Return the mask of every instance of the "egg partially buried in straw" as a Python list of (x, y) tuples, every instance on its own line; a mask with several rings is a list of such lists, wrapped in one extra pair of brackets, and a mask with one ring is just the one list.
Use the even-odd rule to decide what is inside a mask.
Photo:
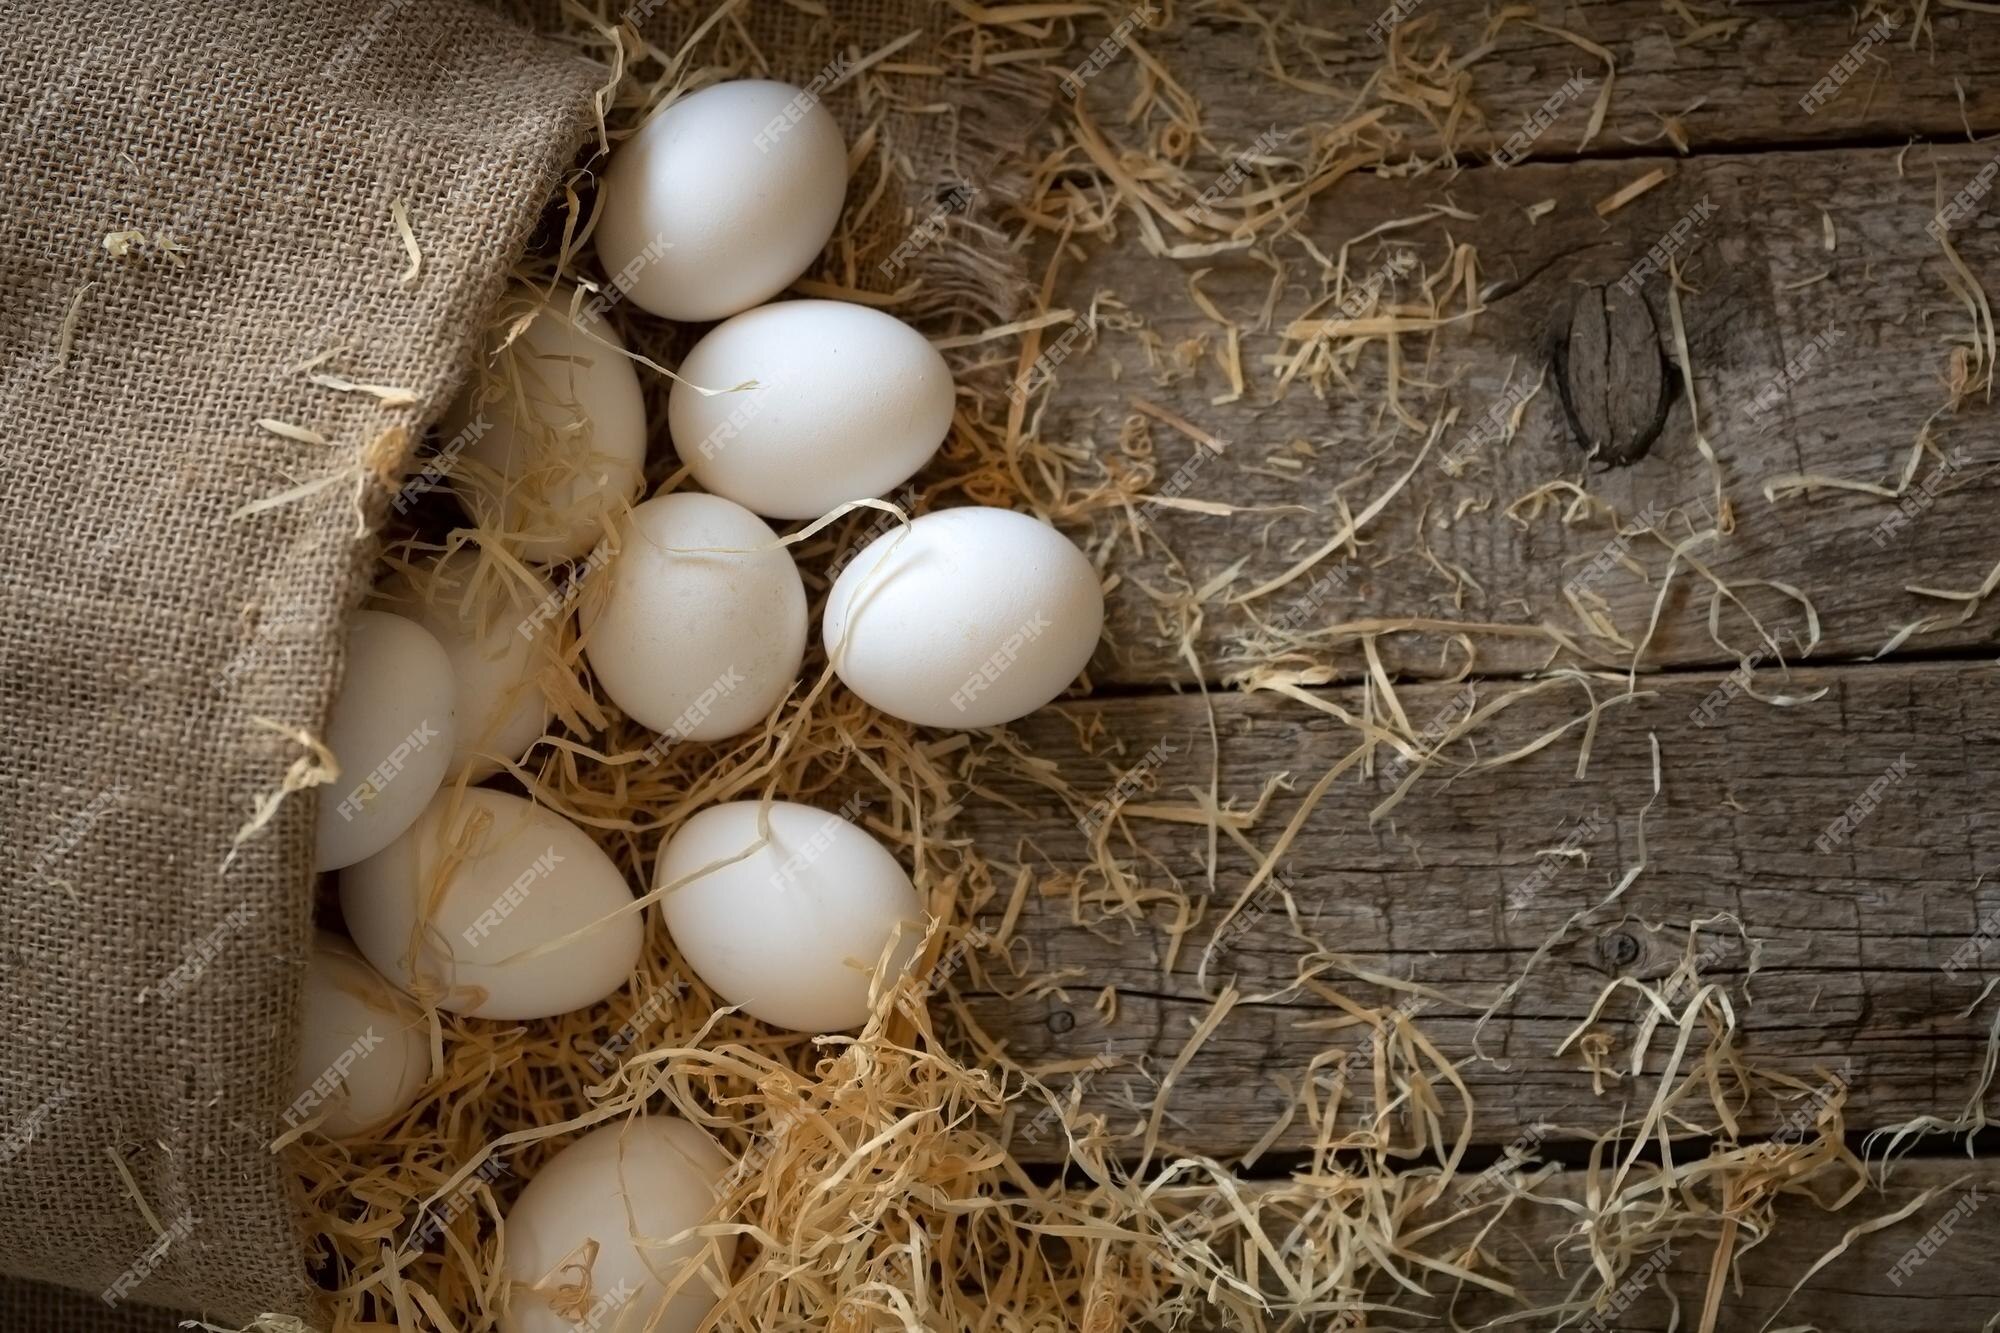
[(617, 867), (579, 828), (557, 814), (514, 795), (482, 789), (446, 789), (408, 832), (377, 855), (345, 870), (340, 877), (340, 905), (353, 940), (374, 966), (405, 991), (444, 1009), (481, 1018), (521, 1020), (556, 1016), (595, 1003), (622, 985), (639, 958), (643, 929), (632, 895)]
[(1014, 720), (1051, 702), (1079, 675), (1094, 651), (1103, 623), (1102, 587), (1087, 557), (1054, 528), (1027, 515), (994, 508), (970, 507), (933, 512), (882, 534), (856, 554), (836, 579), (825, 606), (821, 631), (836, 673), (857, 695), (886, 713), (921, 725), (964, 728), (993, 726)]
[(808, 613), (803, 583), (791, 557), (770, 527), (735, 502), (701, 493), (675, 493), (648, 500), (618, 526), (618, 553), (603, 572), (609, 590), (600, 601), (585, 601), (584, 646), (594, 676), (608, 698), (630, 717), (668, 739), (716, 740), (739, 734), (760, 722), (795, 683), (804, 652)]
[(670, 104), (616, 150), (605, 173), (595, 243), (600, 265), (613, 284), (652, 314), (681, 321), (709, 321), (733, 315), (774, 296), (808, 268), (832, 235), (846, 193), (847, 157), (840, 130), (817, 98), (792, 85), (768, 80), (740, 80), (715, 85)]
[(292, 1088), (293, 1098), (284, 1116), (288, 1128), (317, 1119), (318, 1131), (332, 1137), (352, 1136), (378, 1127), (412, 1106), (429, 1074), (428, 1025), (421, 1010), (387, 983), (346, 941), (322, 931), (315, 937), (304, 978), (301, 1018), (302, 1049)]
[[(716, 1302), (734, 1253), (735, 1237), (670, 1239), (712, 1218), (726, 1186), (727, 1157), (703, 1132), (680, 1118), (661, 1113), (598, 1127), (558, 1152), (539, 1168), (504, 1219), (503, 1269), (508, 1286), (500, 1333), (577, 1333), (577, 1329), (692, 1333)], [(664, 1293), (678, 1280), (680, 1284), (669, 1299)]]
[[(471, 382), (440, 424), (444, 440), (435, 467), (448, 475), (467, 512), (527, 561), (548, 562), (581, 556), (597, 544), (607, 520), (635, 498), (642, 482), (647, 434), (640, 383), (618, 335), (587, 298), (573, 309), (574, 288), (558, 287), (545, 303), (537, 293), (518, 288), (500, 308), (503, 326), (492, 336), (489, 357), (476, 367)], [(505, 336), (530, 314), (533, 321), (509, 343)]]
[[(685, 357), (669, 400), (669, 420), (677, 453), (703, 488), (765, 515), (785, 519), (816, 518), (846, 501), (884, 496), (927, 463), (945, 437), (953, 417), (954, 389), (946, 362), (921, 334), (891, 315), (862, 306), (828, 299), (775, 302), (737, 315), (706, 334)], [(753, 381), (758, 387), (734, 393), (702, 393), (691, 385), (730, 386)]]
[(455, 737), (449, 770), (477, 781), (500, 770), (503, 760), (518, 760), (549, 727), (551, 708), (536, 678), (544, 663), (538, 636), (519, 632), (541, 608), (557, 600), (547, 582), (532, 572), (480, 571), (480, 558), (473, 549), (463, 548), (387, 578), (376, 590), (376, 606), (420, 624), (438, 640), (450, 660), (455, 684)]
[(401, 835), (422, 813), (446, 775), (456, 738), (455, 689), (450, 658), (434, 636), (408, 619), (364, 609), (350, 623), (341, 685), (329, 713), (325, 741), (340, 766), (338, 779), (318, 791), (315, 870), (340, 869), (374, 854)]
[[(886, 963), (885, 983), (900, 975), (921, 948), (925, 929), (923, 908), (908, 875), (886, 848), (843, 816), (798, 803), (745, 801), (706, 807), (685, 822), (668, 840), (657, 859), (655, 878), (665, 925), (686, 962), (717, 996), (765, 1022), (803, 1032), (830, 1032), (858, 1027), (868, 1019), (871, 981)], [(760, 809), (768, 809), (769, 839), (761, 844)]]

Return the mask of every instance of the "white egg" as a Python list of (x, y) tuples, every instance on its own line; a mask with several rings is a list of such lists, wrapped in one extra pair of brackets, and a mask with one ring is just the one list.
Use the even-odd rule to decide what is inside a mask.
[(619, 552), (604, 571), (610, 588), (600, 604), (586, 606), (584, 647), (594, 676), (608, 698), (634, 720), (670, 739), (714, 740), (736, 735), (758, 724), (795, 683), (804, 653), (807, 612), (803, 584), (796, 566), (770, 527), (733, 501), (698, 493), (674, 493), (642, 503), (619, 527)]
[(677, 829), (659, 853), (654, 877), (656, 890), (678, 884), (660, 902), (665, 923), (684, 960), (717, 995), (767, 1023), (803, 1032), (830, 1032), (858, 1027), (868, 1019), (870, 982), (894, 938), (888, 981), (901, 974), (920, 949), (925, 930), (923, 908), (909, 877), (888, 849), (841, 815), (790, 801), (769, 803), (769, 841), (760, 846), (760, 802), (746, 801), (707, 807)]
[(595, 243), (600, 264), (613, 285), (656, 316), (685, 321), (709, 321), (734, 314), (775, 296), (809, 267), (831, 237), (846, 193), (847, 155), (839, 128), (818, 101), (791, 84), (743, 79), (714, 86), (674, 102), (616, 150), (605, 173)]
[(433, 635), (407, 619), (365, 609), (355, 615), (349, 627), (342, 680), (328, 717), (325, 740), (340, 766), (339, 778), (318, 790), (315, 870), (339, 869), (371, 856), (397, 838), (420, 816), (444, 779), (456, 741), (454, 680), (449, 656)]
[(893, 316), (859, 305), (824, 299), (776, 302), (745, 312), (715, 327), (693, 347), (679, 369), (686, 380), (702, 386), (728, 386), (755, 380), (759, 387), (734, 393), (704, 395), (683, 382), (673, 385), (668, 416), (677, 451), (701, 486), (759, 513), (785, 519), (816, 518), (846, 501), (886, 495), (922, 467), (942, 442), (952, 422), (954, 397), (951, 375), (942, 357), (922, 335)]
[(381, 978), (348, 943), (323, 931), (316, 936), (304, 975), (301, 1016), (302, 1050), (285, 1119), (288, 1127), (318, 1119), (318, 1131), (334, 1138), (355, 1135), (379, 1127), (412, 1106), (429, 1075), (428, 1028), (423, 1012)]
[(1104, 621), (1102, 587), (1087, 557), (1055, 529), (1031, 516), (994, 508), (968, 507), (933, 512), (886, 532), (856, 554), (836, 580), (823, 611), (822, 634), (836, 673), (858, 696), (888, 714), (922, 725), (965, 728), (997, 725), (1022, 717), (1056, 698), (1088, 663)]
[(538, 312), (525, 332), (483, 363), (441, 424), (441, 463), (468, 512), (481, 523), (504, 534), (510, 547), (525, 559), (544, 563), (584, 555), (598, 542), (606, 519), (635, 498), (642, 484), (646, 444), (645, 414), (639, 379), (617, 333), (586, 299), (575, 318), (571, 314), (572, 288), (558, 287), (545, 305), (536, 294), (517, 288), (501, 314)]
[[(500, 1333), (693, 1333), (726, 1285), (736, 1237), (690, 1238), (670, 1246), (663, 1242), (716, 1216), (729, 1159), (701, 1130), (676, 1116), (660, 1114), (602, 1125), (559, 1151), (538, 1170), (504, 1218), (503, 1270), (509, 1285)], [(670, 1300), (663, 1293), (698, 1256), (704, 1256)]]
[(448, 1010), (482, 1018), (515, 1020), (551, 1017), (594, 1004), (621, 986), (635, 965), (643, 942), (642, 921), (632, 905), (631, 890), (614, 864), (583, 831), (556, 813), (516, 796), (487, 789), (442, 790), (421, 820), (380, 854), (345, 870), (340, 877), (340, 901), (349, 932), (371, 963), (402, 990)]
[(546, 663), (536, 650), (543, 640), (520, 632), (521, 624), (556, 597), (546, 581), (530, 571), (531, 585), (523, 587), (515, 575), (494, 570), (478, 578), (479, 555), (467, 547), (416, 567), (412, 576), (397, 572), (376, 590), (376, 605), (421, 625), (440, 641), (450, 660), (455, 683), (456, 731), (449, 772), (477, 781), (500, 770), (503, 760), (518, 760), (548, 729), (552, 713), (536, 677)]

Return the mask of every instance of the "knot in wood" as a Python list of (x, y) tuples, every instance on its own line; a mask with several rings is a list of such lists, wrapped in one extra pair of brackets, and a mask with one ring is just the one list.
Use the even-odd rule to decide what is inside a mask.
[(1075, 1016), (1068, 1010), (1058, 1010), (1050, 1014), (1047, 1020), (1047, 1025), (1050, 1031), (1058, 1034), (1067, 1033), (1075, 1027)]
[(1598, 285), (1582, 288), (1570, 310), (1566, 325), (1555, 330), (1553, 362), (1559, 397), (1577, 444), (1605, 467), (1629, 465), (1645, 455), (1661, 432), (1676, 389), (1653, 313), (1640, 291)]
[(1640, 940), (1628, 930), (1618, 930), (1600, 938), (1599, 943), (1600, 954), (1607, 969), (1616, 970), (1626, 968), (1637, 962), (1643, 952)]

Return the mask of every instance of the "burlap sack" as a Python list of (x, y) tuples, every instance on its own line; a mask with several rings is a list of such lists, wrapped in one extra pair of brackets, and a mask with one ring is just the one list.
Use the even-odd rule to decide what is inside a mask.
[[(291, 1180), (271, 1148), (296, 1058), (299, 978), (312, 924), (312, 791), (290, 796), (239, 846), (236, 836), (307, 752), (296, 736), (322, 733), (347, 618), (367, 584), (378, 520), (419, 429), (444, 407), (551, 187), (591, 130), (590, 100), (605, 71), (529, 28), (553, 25), (553, 4), (480, 7), (465, 0), (207, 0), (179, 6), (28, 0), (8, 5), (0, 47), (0, 485), (0, 825), (7, 841), (0, 934), (0, 1274), (64, 1284), (0, 1283), (0, 1325), (34, 1330), (172, 1327), (169, 1305), (236, 1326), (267, 1312), (322, 1320)], [(905, 216), (920, 221), (953, 182), (989, 187), (993, 136), (1024, 127), (1033, 91), (998, 86), (885, 108), (828, 99), (848, 126), (900, 119)], [(877, 0), (823, 21), (776, 3), (747, 15), (778, 76), (805, 81), (841, 48), (866, 53), (916, 27), (933, 36), (955, 17), (946, 5)], [(952, 218), (952, 236), (868, 285), (920, 282), (926, 311), (986, 316), (1007, 302), (1014, 269), (968, 218)], [(315, 382), (301, 366), (334, 351), (318, 372), (409, 391), (408, 405)], [(643, 27), (670, 43), (674, 6), (645, 5)], [(409, 259), (391, 210), (405, 209), (422, 261)], [(286, 422), (325, 438), (311, 443), (259, 425)], [(245, 508), (316, 482), (325, 484), (253, 513)], [(981, 127), (956, 114), (959, 100), (986, 107)]]

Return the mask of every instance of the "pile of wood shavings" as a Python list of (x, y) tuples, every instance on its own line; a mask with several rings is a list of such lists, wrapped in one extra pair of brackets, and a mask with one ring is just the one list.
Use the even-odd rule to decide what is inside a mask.
[[(1361, 1327), (1430, 1299), (1521, 1298), (1486, 1242), (1503, 1220), (1535, 1207), (1576, 1212), (1564, 1249), (1581, 1263), (1564, 1304), (1506, 1319), (1581, 1315), (1619, 1288), (1662, 1242), (1700, 1237), (1719, 1255), (1706, 1323), (1737, 1244), (1769, 1230), (1781, 1194), (1845, 1207), (1869, 1180), (1844, 1143), (1837, 1097), (1793, 1143), (1736, 1145), (1736, 1115), (1754, 1097), (1798, 1098), (1800, 1082), (1762, 1071), (1738, 1048), (1732, 999), (1690, 957), (1671, 978), (1632, 987), (1653, 1018), (1628, 1057), (1635, 1075), (1655, 1034), (1674, 1047), (1651, 1104), (1604, 1138), (1590, 1166), (1589, 1206), (1543, 1193), (1528, 1150), (1480, 1178), (1454, 1177), (1477, 1128), (1471, 1092), (1407, 1006), (1356, 1001), (1334, 977), (1410, 995), (1423, 989), (1314, 954), (1308, 984), (1347, 1015), (1329, 1051), (1367, 1040), (1372, 1100), (1306, 1079), (1267, 1144), (1299, 1116), (1314, 1128), (1312, 1154), (1287, 1182), (1244, 1179), (1262, 1150), (1224, 1164), (1176, 1142), (1162, 1111), (1174, 1080), (1243, 995), (1225, 984), (1180, 1056), (1115, 1123), (1052, 1086), (1084, 1061), (1029, 1069), (980, 1031), (960, 992), (1031, 993), (1065, 979), (1020, 975), (1009, 946), (1029, 895), (1067, 896), (1097, 921), (1132, 914), (1218, 932), (1266, 883), (1318, 798), (1339, 778), (1400, 754), (1409, 772), (1378, 817), (1430, 769), (1492, 764), (1571, 739), (1584, 765), (1597, 714), (1624, 696), (1645, 648), (1533, 625), (1267, 622), (1224, 667), (1235, 686), (1276, 691), (1351, 725), (1357, 742), (1259, 847), (1279, 792), (1253, 812), (1135, 801), (1112, 819), (1188, 818), (1256, 850), (1260, 871), (1208, 920), (1179, 884), (1100, 835), (1087, 886), (991, 860), (954, 823), (992, 768), (1026, 771), (1072, 810), (1090, 800), (1005, 732), (928, 736), (867, 709), (834, 682), (815, 648), (800, 689), (756, 732), (722, 744), (659, 747), (591, 693), (571, 603), (551, 643), (547, 682), (559, 725), (510, 775), (528, 795), (589, 829), (634, 884), (647, 884), (662, 837), (705, 804), (766, 795), (849, 809), (907, 864), (937, 924), (917, 967), (879, 999), (875, 1019), (856, 1035), (806, 1039), (719, 1010), (651, 914), (641, 975), (603, 1006), (518, 1026), (433, 1014), (433, 1078), (424, 1100), (374, 1140), (289, 1140), (342, 1328), (487, 1329), (504, 1296), (498, 1265), (505, 1205), (575, 1129), (644, 1111), (671, 1110), (706, 1128), (739, 1162), (726, 1211), (703, 1234), (741, 1238), (712, 1328), (796, 1331)], [(1242, 190), (1203, 205), (1196, 155), (1229, 157), (1203, 133), (1200, 107), (1135, 33), (1136, 94), (1116, 126), (1072, 98), (1019, 158), (1021, 189), (988, 222), (1044, 261), (1030, 310), (1003, 324), (933, 327), (961, 388), (948, 447), (888, 516), (865, 508), (799, 534), (793, 548), (817, 599), (829, 564), (902, 515), (967, 501), (1031, 510), (1068, 525), (1122, 515), (1093, 547), (1102, 568), (1151, 536), (1133, 515), (1159, 484), (1151, 432), (1196, 430), (1160, 408), (1136, 410), (1111, 456), (1040, 432), (1058, 374), (1036, 366), (1067, 325), (1146, 336), (1142, 320), (1105, 292), (1085, 312), (1050, 307), (1064, 266), (1131, 227), (1147, 251), (1170, 262), (1244, 250), (1273, 266), (1264, 323), (1297, 345), (1259, 366), (1242, 363), (1242, 331), (1211, 306), (1219, 338), (1202, 348), (1155, 348), (1167, 377), (1213, 355), (1240, 396), (1269, 387), (1377, 396), (1382, 424), (1336, 497), (1344, 522), (1323, 550), (1264, 587), (1153, 590), (1188, 655), (1208, 596), (1250, 601), (1347, 558), (1442, 434), (1443, 410), (1418, 375), (1434, 331), (1479, 314), (1477, 251), (1463, 243), (1413, 283), (1423, 298), (1331, 314), (1359, 283), (1349, 248), (1324, 256), (1298, 231), (1307, 201), (1360, 171), (1420, 172), (1447, 166), (1483, 122), (1473, 95), (1478, 55), (1434, 42), (1423, 19), (1398, 26), (1365, 88), (1330, 87), (1313, 72), (1316, 31), (1219, 0), (1206, 18), (1264, 30), (1269, 78), (1323, 96), (1328, 116), (1255, 156)], [(945, 42), (860, 56), (855, 96), (890, 100), (916, 71), (1057, 80), (1125, 14), (1120, 5), (966, 6)], [(567, 36), (617, 70), (602, 102), (608, 144), (663, 101), (767, 66), (730, 5), (686, 25), (686, 44), (666, 52), (572, 3)], [(1480, 635), (1541, 635), (1580, 666), (1488, 696), (1441, 739), (1410, 724), (1376, 647), (1387, 635), (1447, 632), (1471, 674)], [(904, 309), (864, 281), (887, 190), (871, 189), (802, 291)], [(1579, 713), (1559, 731), (1467, 761), (1463, 743), (1522, 696), (1551, 688), (1577, 692)], [(395, 541), (392, 562), (469, 544), (501, 616), (526, 582), (493, 532)], [(562, 242), (519, 274), (534, 287), (593, 279), (582, 180), (566, 186)], [(1334, 644), (1361, 652), (1367, 704), (1357, 717), (1315, 691)], [(658, 408), (675, 337), (616, 312)], [(1009, 1143), (1024, 1119), (1051, 1126), (1068, 1159), (1059, 1175), (1022, 1164)], [(1692, 1162), (1642, 1162), (1632, 1145), (1668, 1139), (1667, 1124), (1729, 1145)], [(1276, 310), (1298, 256), (1317, 269), (1323, 296), (1281, 325)], [(896, 179), (896, 144), (873, 132), (854, 147), (856, 181)], [(1571, 1037), (1581, 1060), (1614, 1079), (1623, 1065), (1584, 1025)], [(1515, 501), (1595, 518), (1597, 501), (1557, 489)], [(1731, 595), (1689, 552), (1698, 532), (1654, 533), (1666, 553)], [(1505, 9), (1481, 45), (1532, 16)], [(1644, 873), (1644, 843), (1607, 903)], [(1601, 125), (1616, 71), (1607, 69), (1590, 131)], [(1542, 27), (1606, 63), (1610, 54), (1573, 34)]]

